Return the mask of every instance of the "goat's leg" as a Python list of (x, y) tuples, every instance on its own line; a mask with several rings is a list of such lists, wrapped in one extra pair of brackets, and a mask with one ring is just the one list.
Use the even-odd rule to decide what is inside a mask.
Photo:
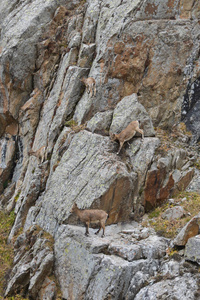
[(101, 226), (103, 230), (102, 237), (106, 236), (104, 235), (105, 231), (105, 223), (101, 223)]
[(96, 96), (96, 86), (94, 84), (93, 89), (93, 95)]
[(144, 131), (142, 129), (136, 128), (136, 131), (140, 133), (141, 133), (142, 137), (143, 140), (144, 138)]
[(95, 232), (96, 236), (100, 231), (102, 227), (100, 224), (100, 228)]
[(90, 94), (90, 98), (94, 97), (93, 96), (93, 90), (91, 86), (89, 88), (90, 92), (88, 93)]
[(85, 226), (86, 224), (86, 230), (85, 235), (88, 236), (89, 234), (89, 222), (86, 222)]
[(124, 143), (125, 142), (120, 142), (120, 146), (118, 151), (117, 154), (119, 154)]
[(86, 90), (87, 88), (87, 92), (89, 95), (90, 91), (90, 88), (87, 84)]

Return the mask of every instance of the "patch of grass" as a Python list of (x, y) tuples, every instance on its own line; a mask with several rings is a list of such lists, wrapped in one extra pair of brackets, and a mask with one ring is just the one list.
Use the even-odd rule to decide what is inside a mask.
[(196, 160), (198, 161), (194, 163), (194, 166), (198, 169), (200, 170), (200, 159), (198, 160)]
[(183, 149), (181, 148), (187, 147), (187, 151), (194, 150), (198, 150), (198, 147), (188, 147), (188, 142), (191, 138), (192, 137), (192, 133), (188, 131), (187, 130), (185, 123), (181, 123), (177, 125), (172, 127), (173, 128), (167, 129), (155, 128), (156, 134), (156, 135), (160, 140), (160, 146), (156, 149), (156, 153), (154, 154), (164, 156), (168, 153), (169, 150), (173, 150), (175, 148)]
[(5, 279), (8, 274), (10, 269), (11, 269), (13, 258), (14, 257), (13, 248), (11, 244), (7, 244), (7, 239), (15, 219), (15, 215), (13, 210), (10, 214), (0, 211), (0, 299), (9, 300), (29, 300), (24, 298), (19, 295), (17, 295), (10, 297), (4, 298), (3, 296), (5, 291), (4, 290), (6, 282), (6, 279)]
[(15, 197), (15, 201), (16, 203), (19, 198), (21, 193), (22, 192), (18, 192), (16, 196)]
[[(143, 223), (144, 226), (149, 226), (146, 224), (150, 224), (155, 230), (159, 234), (168, 238), (174, 238), (177, 234), (178, 230), (182, 228), (190, 219), (196, 215), (197, 215), (200, 210), (200, 194), (193, 192), (180, 192), (174, 199), (174, 203), (173, 205), (169, 205), (169, 203), (164, 203), (161, 207), (157, 207), (155, 210), (151, 211), (148, 215), (149, 220)], [(179, 204), (182, 206), (186, 213), (184, 217), (180, 219), (171, 220), (167, 220), (162, 218), (162, 215), (167, 208), (172, 207), (177, 204)], [(186, 200), (184, 201), (180, 201), (184, 198), (186, 198)]]
[(0, 296), (3, 296), (3, 290), (5, 283), (5, 276), (8, 272), (11, 266), (13, 259), (13, 251), (12, 246), (7, 244), (7, 239), (10, 231), (15, 219), (15, 215), (13, 211), (9, 214), (3, 213), (5, 212), (0, 211)]
[(149, 218), (151, 219), (159, 216), (161, 212), (161, 210), (159, 207), (157, 208), (151, 212), (149, 214)]
[(19, 295), (14, 295), (16, 296), (13, 296), (9, 297), (3, 299), (5, 300), (28, 300), (28, 298), (24, 298)]
[(186, 125), (185, 123), (181, 122), (178, 127), (179, 131), (180, 131), (184, 134), (190, 136), (192, 136), (192, 133), (191, 132), (187, 130)]
[(69, 127), (73, 127), (78, 125), (77, 122), (76, 122), (72, 119), (70, 120), (65, 122), (65, 126)]
[(70, 127), (75, 133), (79, 133), (78, 132), (85, 129), (86, 128), (86, 124), (83, 124), (79, 125), (72, 119), (68, 121), (66, 123), (65, 121), (65, 126)]

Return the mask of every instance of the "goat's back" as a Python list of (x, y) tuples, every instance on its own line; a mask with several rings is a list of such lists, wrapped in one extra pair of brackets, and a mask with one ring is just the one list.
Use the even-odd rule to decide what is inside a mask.
[(87, 78), (87, 83), (90, 84), (95, 84), (96, 82), (94, 78), (90, 77)]
[(81, 213), (80, 217), (81, 221), (85, 222), (90, 221), (92, 223), (98, 222), (102, 220), (106, 220), (108, 216), (108, 215), (105, 211), (96, 209), (90, 209), (88, 210), (82, 210)]
[(136, 131), (135, 129), (140, 126), (138, 121), (132, 121), (127, 127), (118, 134), (115, 136), (117, 137), (119, 141), (125, 141), (130, 139), (135, 135)]

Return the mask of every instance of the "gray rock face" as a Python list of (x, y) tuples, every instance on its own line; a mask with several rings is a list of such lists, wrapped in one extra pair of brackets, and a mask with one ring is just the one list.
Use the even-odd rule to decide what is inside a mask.
[[(158, 263), (157, 258), (165, 255), (165, 251), (168, 244), (168, 240), (154, 236), (149, 239), (136, 242), (132, 236), (140, 231), (136, 222), (128, 225), (106, 226), (106, 235), (104, 239), (95, 236), (92, 229), (90, 237), (84, 237), (84, 229), (77, 226), (64, 225), (60, 227), (55, 237), (55, 267), (57, 276), (59, 277), (63, 296), (68, 299), (80, 299), (81, 295), (84, 295), (84, 299), (95, 299), (99, 300), (111, 297), (116, 300), (120, 297), (126, 298), (127, 291), (130, 298), (134, 296), (129, 285), (133, 286), (133, 281), (136, 281), (141, 271), (143, 275), (143, 284), (149, 276), (155, 275), (158, 269)], [(142, 285), (141, 282), (136, 282), (137, 289)], [(146, 249), (150, 246), (154, 251)]]
[(14, 265), (6, 291), (4, 296), (8, 296), (20, 288), (24, 289), (28, 287), (30, 296), (36, 299), (37, 297), (43, 282), (48, 275), (51, 274), (53, 265), (54, 258), (52, 246), (53, 246), (53, 239), (47, 234), (48, 237), (42, 237), (44, 233), (41, 229), (36, 226), (32, 226), (29, 230), (18, 236), (18, 237), (15, 243), (15, 250), (17, 253), (14, 260)]
[(47, 277), (46, 277), (40, 290), (39, 297), (39, 299), (46, 300), (52, 300), (56, 298), (56, 286), (55, 282), (54, 282)]
[(107, 134), (110, 127), (112, 121), (113, 111), (109, 111), (105, 112), (100, 112), (95, 114), (93, 118), (90, 119), (87, 123), (87, 129), (88, 129), (94, 133), (94, 132), (101, 133), (107, 131)]
[(191, 261), (196, 262), (199, 264), (200, 264), (200, 235), (197, 235), (197, 236), (189, 238), (189, 240), (187, 242), (185, 249), (185, 257), (186, 259)]
[[(51, 119), (51, 124), (50, 128), (48, 132), (48, 140), (49, 148), (51, 149), (54, 144), (56, 139), (60, 132), (60, 127), (64, 125), (64, 123), (67, 118), (73, 111), (80, 97), (81, 89), (80, 81), (79, 80), (87, 74), (87, 69), (76, 67), (69, 67), (69, 60), (64, 66), (63, 70), (65, 73), (65, 69), (68, 68), (67, 72), (63, 81), (63, 88), (59, 93), (63, 95), (60, 100), (60, 104), (55, 113), (55, 107), (51, 109), (53, 114), (54, 112), (53, 121)], [(57, 101), (57, 99), (53, 93), (53, 98), (54, 96)], [(60, 85), (59, 79), (58, 81), (59, 87)], [(52, 102), (50, 98), (50, 103)], [(49, 101), (47, 101), (48, 105)], [(57, 103), (54, 104), (57, 105)]]
[(142, 300), (148, 297), (147, 299), (152, 300), (156, 298), (157, 299), (162, 299), (166, 298), (173, 299), (174, 297), (177, 299), (185, 299), (183, 300), (191, 299), (189, 300), (195, 299), (195, 293), (197, 290), (197, 281), (194, 279), (188, 274), (187, 274), (182, 277), (178, 277), (174, 280), (175, 279), (163, 281), (154, 284), (150, 287), (146, 287), (144, 288), (136, 295), (135, 300)]
[(185, 215), (185, 213), (184, 209), (180, 206), (176, 206), (176, 207), (169, 208), (162, 214), (162, 218), (164, 219), (171, 220), (179, 219)]
[(13, 160), (15, 153), (15, 142), (11, 136), (9, 135), (0, 140), (0, 192), (2, 193), (5, 187), (6, 188), (7, 187), (7, 183), (9, 179), (11, 171), (12, 171), (13, 167)]
[[(166, 296), (173, 298), (174, 294), (178, 298), (178, 292), (185, 299), (194, 299), (198, 289), (197, 285), (198, 277), (191, 275), (184, 267), (184, 261), (180, 262), (168, 259), (165, 255), (169, 244), (169, 240), (156, 236), (154, 232), (150, 231), (146, 232), (146, 237), (144, 237), (144, 229), (137, 222), (126, 224), (122, 224), (106, 226), (106, 235), (103, 239), (94, 235), (94, 230), (91, 228), (89, 237), (84, 236), (84, 228), (70, 225), (62, 225), (57, 232), (55, 236), (55, 266), (56, 274), (60, 279), (61, 288), (63, 296), (68, 299), (94, 299), (100, 300), (109, 298), (118, 300), (121, 297), (128, 300), (135, 299), (143, 299), (148, 295), (149, 299), (162, 299)], [(193, 289), (191, 292), (191, 285)]]
[(195, 192), (200, 193), (200, 170), (196, 169), (195, 170), (195, 174), (192, 180), (191, 181), (191, 182), (187, 188), (187, 191), (191, 192), (191, 191)]
[(199, 231), (200, 221), (200, 214), (198, 214), (189, 221), (181, 230), (178, 234), (173, 241), (174, 245), (182, 246), (186, 245), (187, 242), (189, 238), (190, 238), (197, 235)]

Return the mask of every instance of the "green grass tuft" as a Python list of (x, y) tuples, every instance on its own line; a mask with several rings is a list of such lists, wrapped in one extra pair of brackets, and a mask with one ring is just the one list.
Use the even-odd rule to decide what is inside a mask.
[[(148, 226), (148, 224), (154, 228), (157, 233), (168, 238), (174, 238), (177, 234), (178, 230), (182, 228), (186, 223), (190, 221), (190, 219), (196, 215), (197, 215), (200, 210), (200, 194), (193, 192), (180, 192), (174, 199), (174, 204), (170, 206), (168, 202), (150, 212), (148, 215), (149, 220), (143, 222), (143, 226)], [(172, 221), (168, 220), (162, 219), (162, 214), (170, 207), (172, 207), (177, 204), (181, 206), (182, 206), (186, 213), (184, 217), (180, 219), (176, 219)], [(181, 202), (182, 198), (186, 198), (186, 200)]]

